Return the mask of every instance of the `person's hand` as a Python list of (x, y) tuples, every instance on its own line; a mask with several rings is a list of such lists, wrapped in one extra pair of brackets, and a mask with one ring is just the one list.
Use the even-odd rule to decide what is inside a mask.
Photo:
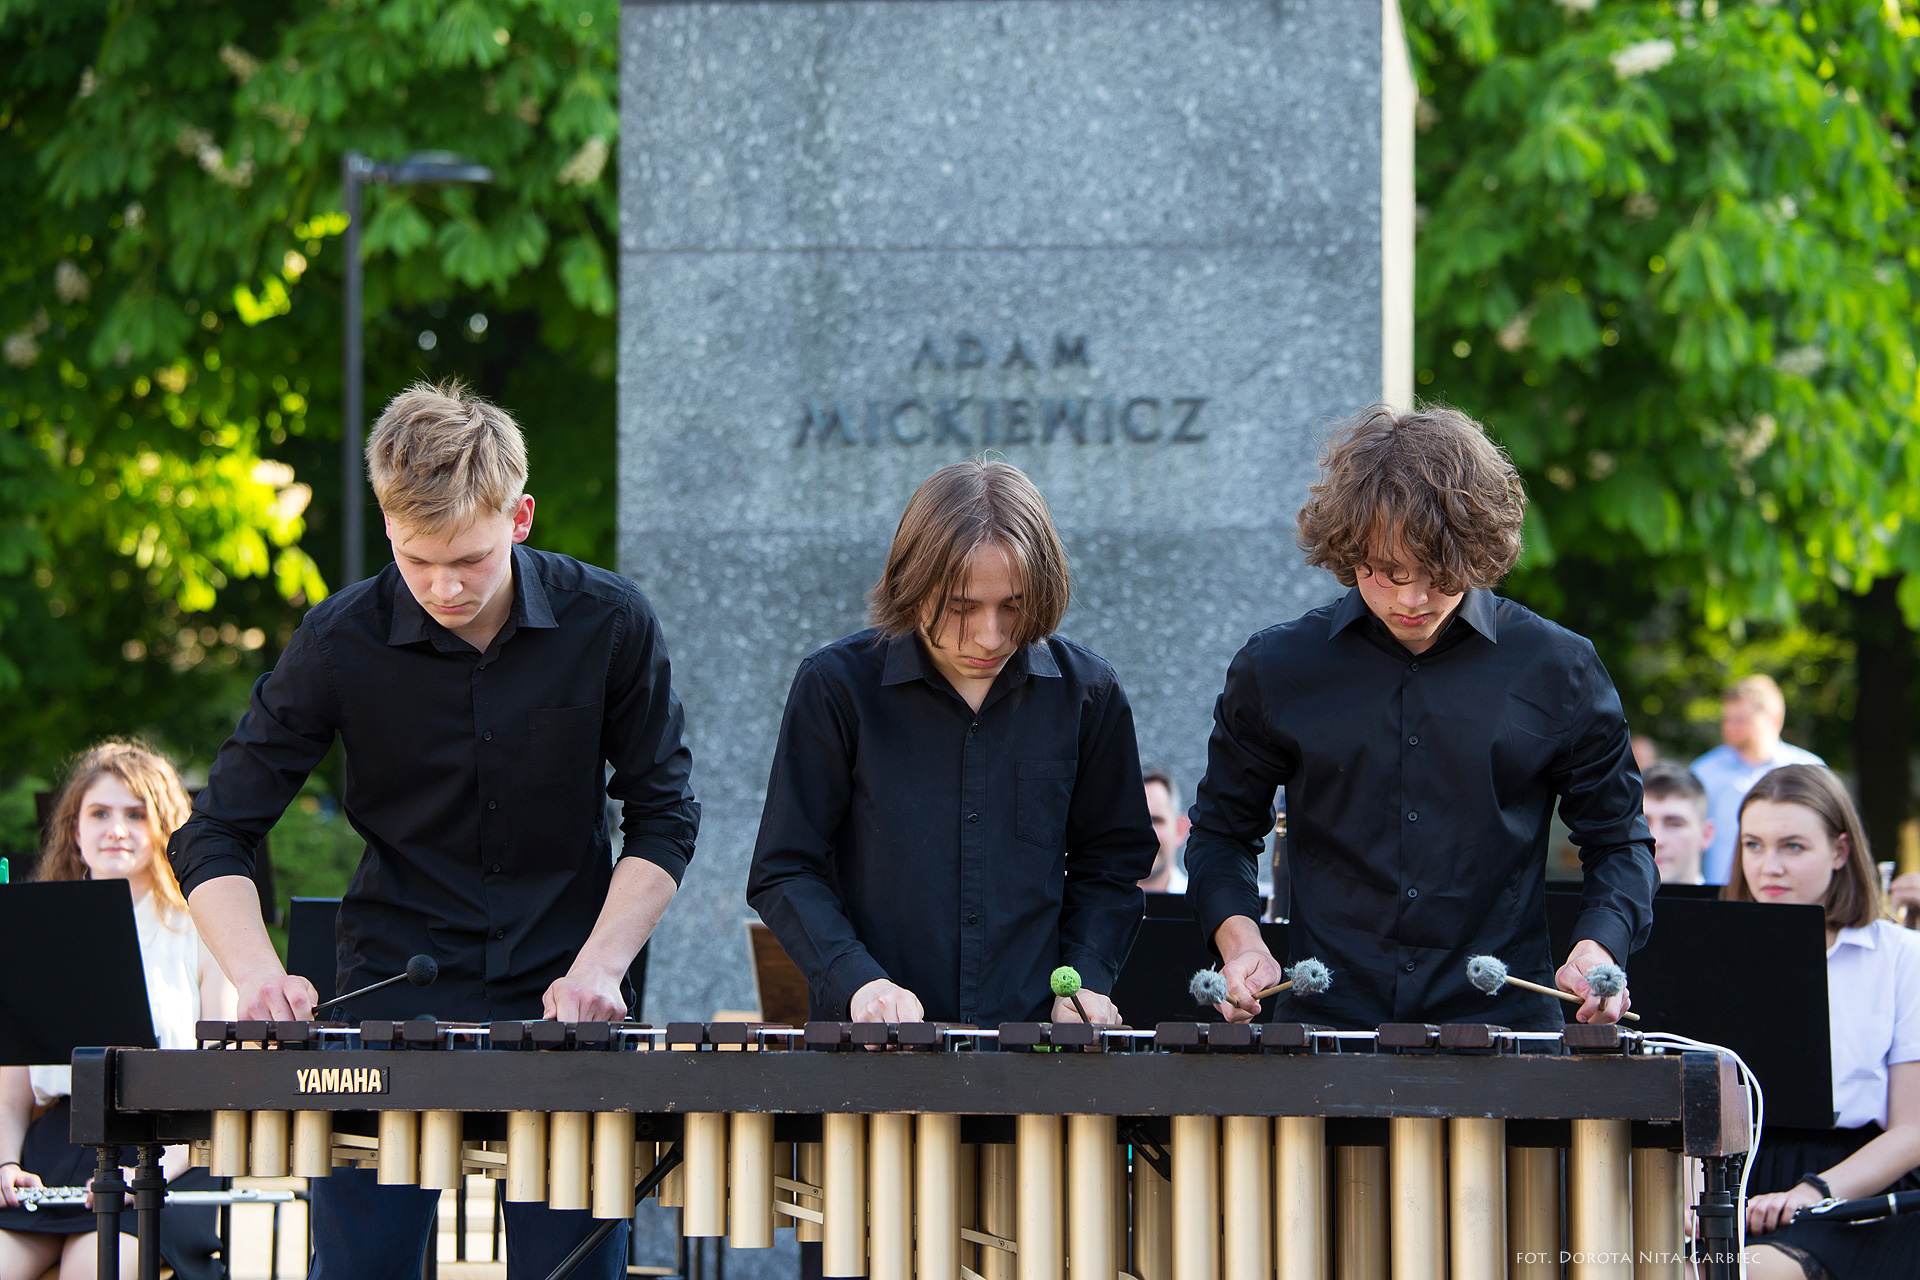
[(1823, 1198), (1819, 1191), (1803, 1181), (1786, 1191), (1751, 1197), (1747, 1203), (1747, 1228), (1750, 1235), (1766, 1234), (1789, 1224), (1798, 1210), (1819, 1203)]
[(1894, 915), (1910, 928), (1915, 926), (1916, 917), (1920, 917), (1920, 872), (1911, 872), (1893, 879), (1890, 890), (1891, 903)]
[(0, 1167), (0, 1206), (17, 1208), (20, 1204), (19, 1191), (44, 1185), (38, 1176), (25, 1170), (16, 1162), (10, 1162)]
[[(1243, 917), (1235, 917), (1222, 924), (1216, 932), (1216, 947), (1224, 958), (1221, 973), (1227, 983), (1228, 999), (1215, 1005), (1227, 1022), (1246, 1022), (1261, 1013), (1261, 1005), (1254, 997), (1253, 992), (1278, 984), (1282, 979), (1281, 967), (1261, 939), (1257, 925)], [(1235, 927), (1243, 923), (1247, 928)]]
[(1606, 1024), (1617, 1023), (1631, 1006), (1630, 990), (1623, 989), (1620, 995), (1603, 1001), (1591, 994), (1585, 973), (1599, 964), (1617, 964), (1611, 953), (1594, 941), (1587, 939), (1576, 944), (1565, 963), (1556, 973), (1555, 982), (1558, 989), (1583, 998), (1583, 1002), (1576, 1013), (1576, 1020), (1582, 1023)]
[[(90, 1172), (87, 1177), (84, 1203), (85, 1209), (89, 1212), (96, 1212), (92, 1182), (94, 1174)], [(123, 1167), (120, 1171), (122, 1183), (130, 1186), (136, 1174), (136, 1169)], [(133, 1201), (130, 1191), (122, 1195), (122, 1209)]]
[[(1096, 1025), (1118, 1026), (1121, 1022), (1120, 1013), (1110, 998), (1083, 988), (1076, 996), (1085, 1009), (1088, 1021)], [(1077, 1023), (1082, 1020), (1072, 998), (1056, 997), (1053, 1002), (1052, 1021), (1063, 1023)]]
[(925, 1021), (923, 1005), (913, 993), (886, 979), (876, 979), (865, 984), (855, 992), (850, 1004), (850, 1019), (855, 1022), (904, 1023)]
[(620, 988), (621, 973), (570, 971), (549, 986), (543, 996), (543, 1018), (566, 1022), (599, 1021), (615, 1022), (626, 1020), (628, 1010)]
[(318, 1002), (317, 991), (306, 978), (277, 971), (256, 975), (244, 975), (234, 982), (237, 995), (237, 1017), (242, 1020), (303, 1021), (312, 1019)]

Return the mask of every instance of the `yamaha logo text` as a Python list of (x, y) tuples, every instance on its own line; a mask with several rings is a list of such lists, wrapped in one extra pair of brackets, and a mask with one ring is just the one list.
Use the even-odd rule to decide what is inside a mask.
[(377, 1067), (355, 1068), (316, 1068), (296, 1070), (297, 1091), (302, 1094), (387, 1094), (390, 1090), (389, 1072)]

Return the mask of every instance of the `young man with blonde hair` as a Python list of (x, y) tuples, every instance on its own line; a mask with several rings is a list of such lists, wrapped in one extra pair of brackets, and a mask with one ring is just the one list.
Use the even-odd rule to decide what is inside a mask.
[[(1595, 998), (1584, 975), (1597, 964), (1623, 962), (1647, 937), (1657, 879), (1624, 714), (1611, 682), (1589, 643), (1491, 591), (1520, 555), (1525, 497), (1515, 468), (1472, 418), (1442, 407), (1404, 413), (1375, 405), (1334, 435), (1297, 526), (1308, 563), (1328, 570), (1350, 590), (1340, 600), (1253, 636), (1229, 666), (1188, 837), (1189, 903), (1222, 959), (1230, 995), (1220, 1011), (1239, 1021), (1261, 1012), (1251, 994), (1282, 976), (1257, 927), (1256, 860), (1273, 821), (1276, 790), (1286, 788), (1293, 958), (1320, 957), (1334, 973), (1328, 993), (1282, 998), (1274, 1017), (1365, 1030), (1386, 1022), (1486, 1021), (1517, 1029), (1556, 1029), (1564, 1023), (1560, 1001), (1510, 987), (1490, 998), (1468, 984), (1465, 962), (1475, 953), (1499, 956), (1514, 974), (1583, 997), (1579, 1020), (1611, 1023), (1625, 1011), (1629, 997)], [(1585, 899), (1565, 962), (1555, 973), (1546, 930), (1544, 877), (1555, 801), (1582, 852)]]
[[(324, 1003), (306, 979), (286, 974), (267, 937), (249, 875), (257, 846), (337, 739), (346, 759), (343, 812), (368, 845), (339, 910), (336, 995), (403, 972), (415, 953), (436, 959), (440, 978), (425, 990), (397, 984), (345, 1007), (348, 1018), (617, 1020), (627, 1013), (626, 970), (665, 910), (692, 854), (699, 816), (663, 639), (649, 603), (627, 579), (526, 545), (533, 519), (524, 441), (509, 415), (458, 387), (418, 384), (389, 403), (367, 443), (368, 468), (396, 559), (373, 578), (347, 586), (310, 610), (218, 757), (170, 856), (200, 932), (238, 989), (241, 1019), (307, 1019)], [(371, 1171), (341, 1169), (312, 1187), (313, 1280), (415, 1279), (430, 1243), (438, 1192), (376, 1184)], [(586, 1214), (513, 1203), (505, 1207), (510, 1276), (544, 1276), (595, 1226)], [(624, 1275), (625, 1224), (575, 1274)], [(604, 813), (609, 794), (623, 805), (621, 858), (614, 862)]]
[(1703, 873), (1707, 884), (1724, 884), (1729, 880), (1736, 852), (1739, 809), (1743, 799), (1761, 777), (1786, 764), (1823, 765), (1821, 757), (1782, 740), (1786, 710), (1783, 692), (1771, 677), (1757, 673), (1733, 683), (1723, 693), (1721, 722), (1722, 744), (1697, 758), (1690, 766), (1706, 791), (1714, 833), (1705, 855)]
[(1109, 664), (1055, 633), (1070, 596), (1069, 566), (1043, 498), (1025, 475), (1005, 462), (964, 462), (942, 468), (920, 486), (905, 509), (878, 585), (869, 592), (872, 626), (809, 655), (793, 680), (776, 750), (748, 885), (748, 899), (807, 977), (814, 1018), (883, 1022), (1078, 1021), (1076, 1005), (1051, 993), (1048, 976), (1059, 965), (1076, 967), (1085, 986), (1078, 1003), (1093, 1023), (1118, 1023), (1111, 986), (1139, 928), (1144, 898), (1135, 883), (1147, 875), (1157, 845), (1148, 816), (1129, 703)]

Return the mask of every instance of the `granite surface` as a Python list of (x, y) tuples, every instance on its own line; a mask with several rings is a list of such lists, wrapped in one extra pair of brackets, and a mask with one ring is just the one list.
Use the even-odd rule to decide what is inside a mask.
[(656, 938), (644, 1013), (653, 1022), (754, 1006), (743, 885), (781, 708), (797, 662), (814, 648), (863, 625), (862, 606), (906, 497), (937, 466), (993, 448), (1029, 471), (1049, 499), (1075, 565), (1077, 595), (1062, 631), (1112, 660), (1135, 703), (1144, 759), (1169, 766), (1189, 792), (1201, 771), (1212, 705), (1232, 653), (1255, 631), (1333, 597), (1332, 580), (1303, 568), (1291, 534), (1319, 442), (1334, 423), (1382, 393), (1382, 9), (1362, 0), (1057, 0), (789, 3), (628, 4), (622, 34), (620, 442), (620, 561), (660, 611), (688, 715), (703, 822), (698, 855)]

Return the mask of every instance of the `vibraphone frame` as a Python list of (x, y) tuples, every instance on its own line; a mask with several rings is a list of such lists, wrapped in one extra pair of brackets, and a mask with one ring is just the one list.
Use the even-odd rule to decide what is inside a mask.
[[(1363, 1045), (1294, 1025), (1163, 1024), (1156, 1032), (1105, 1033), (1088, 1027), (1011, 1024), (984, 1034), (918, 1024), (890, 1027), (826, 1023), (799, 1030), (674, 1023), (635, 1053), (632, 1024), (493, 1023), (488, 1050), (447, 1049), (444, 1026), (361, 1023), (353, 1064), (382, 1067), (385, 1091), (377, 1095), (297, 1093), (296, 1072), (348, 1059), (319, 1045), (321, 1024), (202, 1024), (202, 1036), (220, 1046), (195, 1050), (82, 1049), (73, 1058), (73, 1141), (99, 1150), (95, 1193), (101, 1275), (118, 1274), (120, 1193), (132, 1190), (142, 1280), (158, 1280), (161, 1146), (209, 1138), (216, 1112), (329, 1112), (351, 1128), (351, 1113), (461, 1113), (468, 1138), (496, 1138), (507, 1113), (630, 1112), (640, 1133), (663, 1143), (681, 1138), (682, 1117), (776, 1113), (787, 1141), (811, 1140), (823, 1117), (847, 1114), (954, 1114), (976, 1135), (1012, 1126), (1000, 1117), (1110, 1117), (1148, 1143), (1188, 1117), (1316, 1117), (1353, 1135), (1355, 1146), (1376, 1146), (1378, 1129), (1396, 1122), (1472, 1117), (1524, 1123), (1552, 1147), (1579, 1121), (1631, 1121), (1634, 1146), (1675, 1150), (1703, 1161), (1706, 1187), (1696, 1207), (1702, 1275), (1717, 1280), (1737, 1275), (1735, 1185), (1750, 1140), (1746, 1096), (1731, 1058), (1710, 1052), (1644, 1053), (1639, 1036), (1610, 1027), (1570, 1026), (1558, 1053), (1515, 1043), (1495, 1027), (1384, 1026)], [(135, 1178), (125, 1184), (116, 1158), (122, 1145), (139, 1149)], [(229, 1051), (238, 1043), (274, 1043), (278, 1051)]]

